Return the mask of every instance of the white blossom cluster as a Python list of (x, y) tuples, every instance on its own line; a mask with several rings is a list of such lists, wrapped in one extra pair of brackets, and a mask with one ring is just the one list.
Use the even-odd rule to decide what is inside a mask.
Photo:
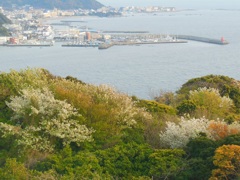
[[(160, 141), (163, 145), (164, 146), (172, 148), (181, 148), (185, 147), (191, 138), (196, 138), (200, 133), (204, 133), (208, 136), (207, 137), (213, 140), (219, 140), (218, 134), (215, 134), (222, 131), (228, 135), (239, 133), (240, 133), (240, 125), (237, 121), (229, 125), (223, 120), (209, 120), (204, 117), (197, 119), (195, 118), (189, 119), (182, 117), (179, 123), (178, 124), (171, 122), (167, 122), (167, 126), (165, 131), (160, 133)], [(210, 128), (213, 124), (219, 125), (215, 127), (217, 128)], [(226, 128), (224, 129), (218, 129), (220, 128)]]
[(78, 115), (76, 109), (69, 104), (64, 101), (61, 101), (54, 98), (54, 96), (51, 91), (48, 90), (48, 88), (38, 89), (28, 88), (21, 91), (20, 92), (20, 96), (10, 97), (11, 102), (6, 102), (7, 106), (13, 110), (15, 114), (14, 118), (12, 119), (16, 119), (27, 116), (29, 120), (29, 117), (33, 117), (33, 121), (35, 121), (40, 118), (41, 119), (49, 119), (53, 118), (62, 119), (67, 119), (73, 116), (77, 116)]
[(9, 135), (14, 135), (19, 133), (20, 129), (19, 127), (4, 123), (0, 122), (0, 130), (3, 134), (2, 133), (2, 137), (7, 137)]
[(2, 137), (15, 136), (15, 137), (17, 140), (18, 145), (23, 146), (26, 148), (30, 148), (29, 147), (34, 150), (52, 152), (54, 148), (53, 146), (47, 138), (43, 136), (36, 136), (36, 132), (40, 132), (41, 130), (41, 128), (36, 128), (32, 126), (26, 127), (28, 128), (22, 129), (21, 127), (17, 126), (10, 125), (5, 123), (0, 123), (0, 130), (3, 134), (2, 133)]
[(52, 136), (57, 137), (61, 139), (63, 139), (63, 144), (66, 145), (70, 143), (71, 142), (76, 142), (79, 146), (80, 144), (80, 142), (88, 141), (92, 141), (93, 140), (91, 134), (95, 131), (91, 129), (88, 129), (85, 125), (81, 125), (76, 122), (76, 121), (72, 119), (61, 121), (60, 121), (56, 119), (52, 119), (51, 121), (44, 121), (41, 123), (42, 127), (43, 130), (47, 132)]
[[(52, 151), (54, 146), (50, 143), (53, 138), (58, 138), (63, 140), (64, 145), (74, 142), (78, 143), (85, 141), (93, 141), (91, 134), (95, 131), (87, 128), (85, 125), (80, 125), (78, 121), (77, 122), (77, 117), (81, 116), (72, 105), (66, 102), (55, 99), (53, 93), (46, 88), (40, 89), (27, 88), (21, 91), (19, 96), (11, 97), (11, 101), (6, 103), (14, 112), (13, 120), (18, 120), (15, 127), (13, 126), (2, 123), (0, 125), (0, 129), (4, 134), (14, 134), (19, 136), (18, 143), (39, 151)], [(20, 128), (20, 130), (16, 132), (16, 127)]]
[(160, 135), (160, 140), (163, 145), (168, 146), (171, 148), (180, 148), (184, 147), (188, 143), (190, 138), (194, 138), (198, 136), (200, 132), (204, 133), (207, 133), (207, 129), (209, 120), (203, 117), (204, 118), (196, 119), (194, 118), (189, 120), (182, 117), (178, 125), (172, 122), (167, 122), (167, 127), (165, 132), (161, 132)]

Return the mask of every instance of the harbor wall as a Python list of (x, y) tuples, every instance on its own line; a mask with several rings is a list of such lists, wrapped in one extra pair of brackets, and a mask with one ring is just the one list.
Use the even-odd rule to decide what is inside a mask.
[(223, 42), (221, 39), (217, 40), (219, 39), (214, 39), (202, 37), (195, 36), (185, 35), (178, 35), (177, 37), (178, 39), (182, 39), (196, 41), (202, 42), (215, 44), (224, 45), (228, 44), (228, 42), (224, 40)]
[(152, 42), (116, 42), (108, 44), (104, 43), (103, 44), (99, 44), (98, 49), (107, 49), (115, 45), (121, 46), (126, 45), (135, 45), (150, 44), (156, 44), (171, 43), (186, 43), (188, 42), (183, 40), (180, 40), (176, 41), (168, 41)]

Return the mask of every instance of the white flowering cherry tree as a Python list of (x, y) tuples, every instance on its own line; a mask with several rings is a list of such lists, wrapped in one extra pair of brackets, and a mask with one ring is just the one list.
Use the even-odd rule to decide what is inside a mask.
[(227, 124), (224, 120), (209, 120), (204, 117), (200, 118), (193, 118), (189, 119), (185, 117), (182, 117), (179, 123), (169, 122), (167, 122), (167, 126), (165, 131), (160, 132), (160, 142), (161, 142), (163, 146), (173, 148), (183, 148), (186, 146), (190, 139), (193, 139), (197, 137), (202, 133), (206, 134), (206, 136), (210, 139), (214, 140), (218, 140), (233, 134), (237, 134), (240, 133), (240, 126), (239, 122), (235, 122), (231, 124)]
[(50, 152), (54, 150), (54, 140), (62, 140), (64, 146), (74, 141), (79, 146), (81, 142), (88, 141), (92, 141), (92, 134), (94, 130), (85, 126), (80, 124), (81, 115), (77, 111), (73, 106), (65, 101), (55, 99), (53, 93), (46, 88), (40, 89), (27, 88), (20, 91), (19, 96), (11, 97), (10, 102), (6, 102), (9, 108), (13, 110), (14, 114), (9, 124), (4, 123), (0, 123), (0, 129), (4, 136), (10, 135), (14, 135), (17, 137), (17, 141), (19, 145), (39, 151), (45, 151)]

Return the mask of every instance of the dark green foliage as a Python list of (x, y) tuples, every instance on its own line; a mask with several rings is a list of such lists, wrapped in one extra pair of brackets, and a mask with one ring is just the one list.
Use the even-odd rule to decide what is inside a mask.
[(85, 85), (85, 84), (87, 84), (82, 81), (76, 78), (71, 76), (68, 76), (64, 79), (68, 80), (78, 83)]
[(237, 112), (239, 112), (240, 104), (240, 88), (238, 87), (239, 88), (234, 87), (230, 87), (229, 89), (229, 93), (226, 95), (230, 95), (228, 96), (233, 100), (235, 105), (237, 108)]
[(178, 177), (182, 177), (182, 179), (197, 180), (208, 180), (210, 178), (212, 169), (213, 169), (212, 158), (209, 158), (207, 161), (202, 159), (203, 158), (192, 158), (187, 161), (187, 165), (188, 165), (185, 170), (180, 173)]
[(163, 104), (161, 104), (155, 101), (145, 100), (139, 100), (138, 102), (138, 106), (146, 108), (147, 111), (149, 112), (156, 113), (161, 115), (162, 114), (166, 114), (175, 115), (176, 113), (174, 109), (170, 106)]
[[(19, 156), (19, 154), (17, 146), (15, 142), (15, 138), (13, 137), (2, 138), (0, 137), (0, 168), (5, 162), (7, 157), (8, 158), (18, 158)], [(0, 134), (1, 137), (2, 134)]]
[(0, 24), (11, 24), (11, 21), (5, 16), (1, 13), (0, 14)]
[(223, 145), (232, 145), (232, 144), (236, 145), (240, 145), (240, 136), (239, 134), (237, 135), (232, 135), (227, 137), (222, 140), (216, 141), (211, 140), (203, 136), (190, 140), (190, 141), (187, 145), (186, 151), (189, 157), (188, 158), (188, 166), (184, 172), (182, 172), (180, 176), (187, 178), (185, 179), (203, 180), (211, 178), (212, 170), (216, 168), (213, 163), (213, 157), (217, 148)]
[(9, 36), (10, 35), (7, 29), (0, 24), (0, 36)]
[(180, 179), (177, 175), (182, 171), (185, 169), (186, 163), (184, 159), (185, 152), (183, 150), (179, 149), (160, 149), (162, 150), (157, 150), (153, 153), (150, 156), (150, 164), (151, 162), (150, 171), (150, 175), (156, 179)]
[(239, 145), (240, 147), (240, 134), (235, 134), (237, 135), (232, 135), (228, 136), (222, 140), (220, 140), (220, 146), (225, 145), (234, 145), (232, 144), (237, 145)]
[(213, 158), (215, 150), (218, 146), (217, 142), (214, 141), (207, 138), (203, 135), (203, 136), (190, 140), (188, 144), (187, 145), (186, 151), (189, 157), (188, 158), (188, 167), (187, 167), (185, 172), (181, 173), (187, 179), (201, 180), (205, 179), (209, 179), (211, 175), (212, 169), (214, 169), (213, 160)]
[(194, 102), (190, 100), (185, 100), (178, 106), (177, 107), (178, 113), (179, 115), (190, 114), (196, 110), (196, 106)]
[(12, 4), (16, 4), (18, 6), (23, 6), (27, 4), (32, 6), (35, 8), (54, 9), (52, 8), (65, 9), (76, 9), (80, 8), (85, 9), (97, 9), (103, 6), (102, 4), (94, 0), (50, 0), (52, 1), (46, 0), (20, 0), (22, 1), (16, 0), (3, 0), (5, 1), (0, 1), (0, 6), (8, 8), (12, 8)]
[(0, 36), (9, 36), (9, 34), (6, 28), (3, 27), (2, 24), (10, 24), (11, 22), (7, 17), (0, 13)]
[(73, 152), (69, 145), (61, 151), (60, 152), (53, 155), (44, 161), (43, 162), (39, 162), (34, 168), (35, 170), (43, 172), (51, 170), (54, 170), (58, 174), (62, 176), (69, 177), (75, 179), (80, 177), (85, 179), (89, 179), (109, 177), (109, 175), (107, 174), (103, 174), (102, 171), (102, 167), (100, 167), (99, 162), (97, 158), (94, 153), (89, 152), (85, 151), (79, 152), (77, 153)]
[(150, 163), (149, 158), (150, 155), (153, 151), (148, 145), (142, 144), (139, 145), (135, 143), (127, 143), (129, 144), (124, 144), (118, 145), (110, 149), (103, 150), (99, 151), (96, 152), (96, 155), (99, 160), (100, 165), (104, 168), (104, 172), (107, 172), (116, 178), (125, 178), (127, 179), (133, 176), (137, 177), (138, 176), (148, 176), (149, 172)]
[(149, 167), (151, 166), (149, 159), (150, 154), (154, 151), (147, 145), (143, 144), (139, 145), (135, 143), (124, 144), (118, 145), (112, 148), (104, 150), (100, 150), (95, 152), (82, 151), (77, 153), (73, 152), (69, 146), (64, 149), (58, 153), (50, 157), (46, 160), (37, 164), (34, 168), (35, 170), (44, 172), (51, 169), (55, 171), (59, 174), (63, 176), (67, 176), (80, 177), (90, 179), (98, 177), (99, 178), (110, 177), (110, 175), (116, 178), (121, 178), (126, 179), (134, 177), (148, 176)]
[(1, 74), (0, 77), (0, 122), (4, 122), (10, 119), (12, 114), (12, 111), (7, 107), (6, 102), (7, 101), (9, 100), (10, 96), (15, 94), (16, 92), (12, 85), (12, 82), (3, 74)]
[(122, 131), (122, 135), (121, 140), (125, 143), (129, 143), (134, 142), (138, 144), (144, 144), (145, 142), (144, 138), (144, 134), (143, 129), (137, 128), (128, 128), (130, 129), (126, 129)]
[(217, 142), (207, 138), (207, 137), (202, 136), (195, 139), (190, 140), (188, 144), (187, 143), (187, 148), (186, 150), (188, 154), (189, 154), (191, 158), (199, 157), (204, 159), (210, 157), (214, 155), (214, 152), (215, 150), (218, 146)]
[(228, 94), (228, 92), (224, 86), (227, 84), (231, 86), (234, 86), (234, 82), (235, 80), (226, 76), (216, 75), (208, 75), (198, 78), (194, 78), (190, 80), (186, 83), (182, 85), (181, 89), (176, 92), (179, 94), (189, 94), (187, 93), (191, 90), (195, 90), (201, 87), (203, 87), (221, 89), (222, 95), (224, 95)]

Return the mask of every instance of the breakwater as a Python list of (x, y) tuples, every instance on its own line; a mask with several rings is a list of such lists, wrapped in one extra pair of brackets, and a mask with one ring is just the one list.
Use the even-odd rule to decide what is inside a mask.
[(202, 42), (214, 44), (225, 45), (229, 44), (227, 41), (222, 38), (223, 39), (216, 39), (201, 37), (196, 36), (184, 35), (177, 35), (179, 36), (173, 35), (175, 36), (179, 39), (189, 40), (193, 41), (197, 41)]
[(121, 38), (121, 37), (133, 39), (160, 39), (160, 42), (165, 40), (169, 41), (168, 40), (172, 41), (170, 40), (174, 39), (178, 41), (181, 40), (186, 40), (202, 42), (207, 43), (222, 45), (226, 45), (230, 43), (229, 42), (225, 40), (224, 39), (224, 38), (215, 39), (211, 38), (203, 37), (188, 35), (175, 35), (161, 34), (157, 34), (139, 33), (134, 33), (130, 34), (130, 33), (128, 34), (115, 34), (111, 36), (114, 38)]
[(156, 44), (171, 43), (187, 43), (187, 41), (183, 40), (177, 40), (175, 41), (167, 41), (151, 42), (114, 42), (110, 43), (106, 44), (108, 43), (99, 44), (98, 49), (107, 49), (111, 47), (116, 45), (120, 46), (127, 45), (137, 45), (152, 44)]

